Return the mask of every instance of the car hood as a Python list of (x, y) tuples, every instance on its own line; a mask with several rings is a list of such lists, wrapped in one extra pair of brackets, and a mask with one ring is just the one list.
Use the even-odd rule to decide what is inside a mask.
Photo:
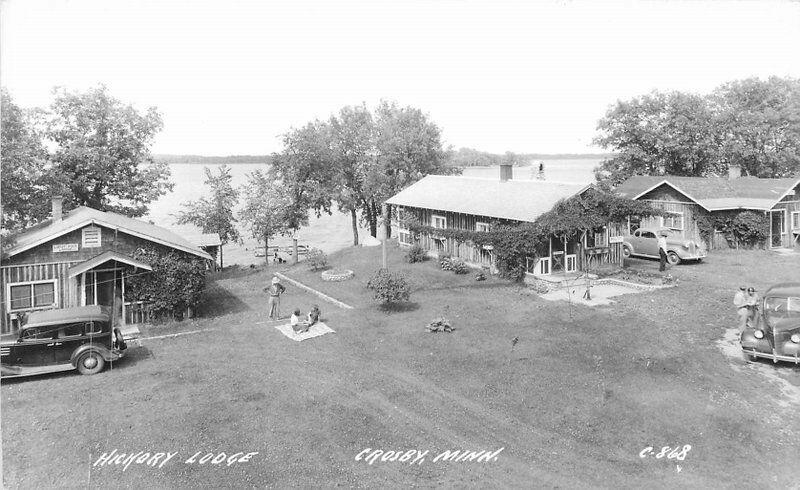
[(800, 331), (800, 321), (796, 318), (788, 318), (786, 319), (781, 319), (771, 322), (771, 325), (774, 330), (778, 332), (790, 332), (794, 330)]

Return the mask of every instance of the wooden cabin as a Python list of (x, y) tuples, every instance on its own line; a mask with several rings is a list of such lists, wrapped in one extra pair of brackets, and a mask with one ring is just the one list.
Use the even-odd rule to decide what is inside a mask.
[[(490, 246), (478, 247), (469, 242), (462, 242), (434, 233), (420, 235), (416, 240), (402, 224), (410, 218), (434, 228), (485, 231), (499, 225), (517, 225), (534, 222), (539, 216), (548, 211), (560, 200), (579, 195), (591, 187), (584, 184), (557, 182), (542, 180), (514, 180), (512, 165), (501, 165), (499, 179), (429, 175), (388, 199), (387, 203), (392, 207), (392, 236), (397, 238), (399, 245), (409, 247), (417, 242), (434, 257), (444, 253), (460, 258), (469, 265), (496, 271), (494, 254)], [(535, 276), (576, 273), (610, 265), (622, 266), (622, 238), (620, 234), (626, 225), (611, 224), (580, 236), (553, 236), (548, 240), (536, 245), (537, 255), (528, 259), (527, 272)]]
[(615, 190), (624, 197), (648, 202), (655, 207), (671, 212), (674, 216), (646, 218), (642, 220), (631, 219), (629, 231), (639, 226), (664, 226), (680, 233), (686, 238), (705, 243), (708, 249), (728, 248), (729, 244), (720, 230), (715, 229), (710, 237), (702, 237), (698, 222), (699, 217), (707, 217), (713, 222), (716, 217), (732, 216), (739, 212), (747, 210), (765, 214), (769, 221), (769, 236), (763, 245), (767, 248), (788, 248), (800, 246), (800, 177), (777, 179), (765, 179), (753, 177), (740, 177), (738, 167), (733, 166), (728, 177), (638, 176), (630, 177)]
[(80, 207), (62, 214), (61, 198), (54, 198), (53, 203), (53, 217), (11, 238), (0, 262), (0, 290), (3, 296), (0, 306), (0, 331), (5, 333), (18, 328), (25, 314), (34, 311), (75, 306), (104, 305), (111, 307), (116, 321), (123, 323), (138, 323), (142, 321), (146, 305), (130, 301), (125, 296), (126, 277), (152, 272), (152, 266), (132, 257), (138, 248), (147, 247), (166, 253), (175, 252), (179, 257), (204, 259), (211, 266), (213, 258), (190, 241), (166, 229), (147, 222), (86, 207)]

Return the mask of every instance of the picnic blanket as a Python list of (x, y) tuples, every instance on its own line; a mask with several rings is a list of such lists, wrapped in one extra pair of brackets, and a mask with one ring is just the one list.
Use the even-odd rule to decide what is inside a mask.
[(336, 333), (322, 321), (313, 325), (307, 332), (301, 333), (295, 333), (290, 324), (279, 325), (275, 327), (277, 329), (284, 335), (294, 341), (301, 341), (331, 333)]

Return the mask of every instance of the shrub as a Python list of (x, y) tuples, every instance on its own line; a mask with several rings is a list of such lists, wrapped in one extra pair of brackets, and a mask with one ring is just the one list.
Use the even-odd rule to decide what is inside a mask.
[(460, 259), (451, 259), (451, 267), (453, 271), (457, 274), (467, 274), (470, 270), (468, 266)]
[(412, 263), (424, 262), (428, 258), (425, 250), (422, 246), (418, 244), (414, 244), (408, 251), (405, 257), (407, 262)]
[(486, 277), (484, 272), (482, 271), (475, 273), (475, 280), (478, 281), (482, 281), (486, 280)]
[(315, 248), (311, 248), (307, 254), (307, 259), (306, 259), (309, 264), (311, 270), (314, 271), (321, 270), (327, 266), (327, 255), (319, 249)]
[(383, 304), (387, 304), (401, 302), (407, 302), (410, 298), (410, 287), (406, 279), (399, 274), (391, 273), (385, 269), (379, 269), (367, 283), (367, 288), (373, 290), (373, 296), (375, 300)]
[(432, 333), (444, 332), (449, 333), (454, 330), (449, 320), (444, 317), (440, 317), (431, 322), (427, 326), (428, 331)]
[(444, 253), (439, 255), (439, 263), (442, 270), (448, 271), (452, 270), (452, 258), (450, 254), (446, 254)]

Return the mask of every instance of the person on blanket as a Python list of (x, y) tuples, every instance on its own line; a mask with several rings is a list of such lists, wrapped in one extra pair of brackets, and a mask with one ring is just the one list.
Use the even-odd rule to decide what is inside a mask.
[(310, 327), (309, 323), (304, 321), (302, 323), (299, 318), (301, 313), (300, 309), (295, 309), (291, 316), (290, 323), (291, 327), (296, 334), (304, 333), (307, 332)]
[(320, 321), (320, 317), (321, 313), (320, 309), (318, 305), (314, 304), (308, 314), (307, 319), (307, 323), (309, 328)]

